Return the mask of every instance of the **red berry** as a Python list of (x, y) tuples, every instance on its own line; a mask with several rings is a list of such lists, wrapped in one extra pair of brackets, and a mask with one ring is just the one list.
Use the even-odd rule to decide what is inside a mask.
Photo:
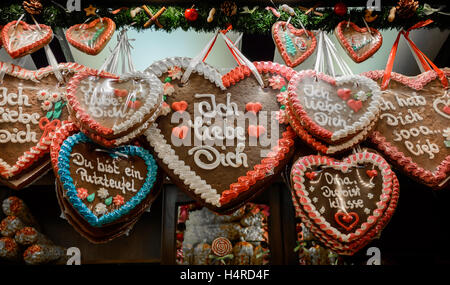
[(334, 7), (334, 13), (338, 16), (343, 16), (347, 14), (347, 6), (342, 2), (337, 3)]

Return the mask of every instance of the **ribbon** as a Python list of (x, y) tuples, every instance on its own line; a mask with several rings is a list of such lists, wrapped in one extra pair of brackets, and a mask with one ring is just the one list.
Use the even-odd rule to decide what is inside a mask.
[(221, 257), (214, 255), (209, 255), (209, 259), (213, 261), (213, 262), (218, 261), (220, 261), (223, 265), (227, 264), (224, 262), (228, 259), (233, 259), (234, 257), (234, 255), (232, 254), (227, 254), (229, 255), (224, 255), (226, 256)]
[(418, 60), (425, 71), (428, 71), (432, 69), (437, 73), (440, 80), (444, 88), (447, 89), (448, 87), (448, 81), (443, 71), (438, 68), (414, 43), (409, 37), (410, 31), (416, 29), (424, 27), (433, 22), (430, 18), (429, 20), (419, 22), (411, 27), (406, 31), (400, 31), (392, 48), (390, 53), (384, 73), (382, 81), (381, 88), (383, 90), (387, 89), (389, 84), (395, 58), (398, 48), (398, 46), (401, 35), (403, 35), (409, 44), (416, 57)]
[(325, 62), (327, 62), (327, 67), (334, 78), (336, 75), (334, 65), (334, 61), (341, 71), (343, 75), (349, 75), (353, 74), (348, 64), (344, 61), (342, 57), (338, 56), (336, 47), (335, 46), (327, 35), (323, 31), (319, 32), (319, 36), (317, 54), (314, 70), (317, 72), (322, 72), (327, 73), (329, 72), (325, 72)]
[(51, 123), (47, 117), (42, 117), (39, 122), (39, 126), (41, 130), (45, 131), (44, 132), (40, 140), (40, 143), (43, 143), (44, 139), (48, 139), (48, 136), (53, 132), (60, 128), (61, 124), (60, 120), (57, 119), (53, 120), (52, 119)]
[(128, 27), (119, 32), (118, 38), (118, 42), (117, 44), (102, 66), (101, 65), (100, 71), (105, 71), (110, 73), (117, 74), (119, 63), (119, 59), (122, 58), (122, 74), (129, 72), (136, 72), (132, 59), (131, 54), (132, 45), (130, 43), (131, 40), (128, 37), (127, 33)]
[(422, 12), (427, 16), (431, 15), (432, 14), (437, 12), (438, 13), (443, 15), (450, 16), (450, 13), (445, 13), (440, 11), (446, 6), (440, 6), (442, 7), (435, 9), (437, 8), (432, 8), (429, 4), (425, 3), (423, 6), (423, 8)]

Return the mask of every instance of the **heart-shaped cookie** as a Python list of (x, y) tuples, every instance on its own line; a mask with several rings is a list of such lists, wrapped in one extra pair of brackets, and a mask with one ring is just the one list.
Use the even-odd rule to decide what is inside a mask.
[[(373, 239), (386, 225), (393, 213), (397, 204), (398, 194), (398, 181), (388, 164), (380, 155), (365, 151), (348, 156), (340, 162), (328, 157), (313, 155), (299, 158), (293, 166), (291, 171), (292, 195), (297, 214), (315, 235), (319, 239), (333, 250), (341, 254), (353, 254)], [(368, 175), (367, 171), (377, 170), (377, 175)], [(306, 175), (309, 173), (316, 173), (316, 175)]]
[[(162, 84), (156, 76), (152, 74), (138, 72), (125, 74), (120, 77), (96, 71), (91, 71), (78, 74), (72, 78), (68, 84), (67, 91), (68, 103), (73, 117), (80, 129), (92, 138), (98, 143), (108, 146), (126, 143), (141, 134), (156, 118), (159, 113), (162, 102)], [(104, 138), (109, 144), (104, 142), (101, 138)]]
[(284, 108), (283, 114), (284, 120), (288, 122), (301, 140), (302, 140), (311, 148), (321, 153), (326, 154), (335, 154), (344, 152), (352, 148), (366, 139), (372, 130), (375, 128), (376, 122), (374, 122), (365, 129), (357, 134), (349, 140), (344, 142), (340, 144), (335, 144), (331, 145), (323, 141), (319, 140), (308, 132), (308, 131), (302, 124), (295, 116), (289, 104), (288, 99), (288, 92), (282, 92), (277, 96), (280, 104), (282, 104), (282, 108)]
[[(186, 69), (190, 62), (190, 58), (172, 58), (153, 63), (151, 70), (159, 71), (158, 75), (161, 80), (170, 81), (175, 91), (165, 99), (169, 109), (165, 116), (160, 117), (145, 135), (153, 148), (158, 162), (174, 183), (190, 195), (216, 212), (228, 212), (238, 207), (253, 197), (277, 175), (291, 156), (295, 133), (288, 127), (278, 121), (278, 113), (280, 109), (276, 96), (282, 88), (286, 89), (287, 82), (295, 71), (285, 66), (268, 62), (255, 64), (267, 87), (262, 89), (248, 68), (244, 67), (237, 68), (222, 77), (215, 69), (203, 63), (197, 64), (186, 85), (181, 85), (179, 79), (168, 76), (176, 69)], [(187, 109), (181, 113), (171, 108), (173, 102), (186, 101)], [(260, 105), (262, 109), (255, 113), (255, 108), (247, 112), (246, 107), (248, 103)]]
[(113, 20), (104, 16), (103, 18), (98, 18), (94, 20), (89, 23), (79, 24), (73, 26), (68, 29), (66, 33), (66, 37), (69, 43), (76, 48), (81, 51), (90, 55), (96, 55), (102, 51), (111, 38), (115, 31), (116, 26)]
[(16, 58), (21, 57), (25, 55), (30, 54), (49, 44), (53, 37), (52, 29), (48, 26), (41, 24), (39, 26), (35, 25), (30, 25), (23, 21), (17, 22), (18, 21), (13, 21), (4, 26), (1, 33), (2, 41), (5, 49), (12, 58)]
[[(409, 77), (396, 73), (392, 73), (388, 89), (383, 92), (381, 104), (381, 114), (376, 129), (371, 136), (371, 141), (375, 144), (376, 148), (382, 152), (390, 162), (407, 174), (421, 183), (436, 189), (445, 188), (450, 179), (450, 118), (445, 116), (443, 108), (450, 101), (435, 72), (429, 71), (414, 77)], [(385, 71), (372, 71), (362, 74), (380, 82)], [(447, 71), (446, 76), (450, 75)]]
[[(30, 71), (14, 65), (0, 62), (0, 68), (6, 72), (3, 82), (0, 86), (0, 148), (4, 150), (0, 155), (0, 181), (13, 189), (20, 189), (31, 183), (49, 169), (49, 160), (47, 155), (54, 132), (68, 117), (66, 102), (65, 86), (60, 85), (51, 66), (35, 71)], [(66, 63), (57, 66), (66, 80), (76, 72), (84, 71), (88, 68), (72, 63)]]
[(102, 147), (94, 143), (82, 133), (80, 132), (67, 138), (60, 147), (57, 166), (59, 178), (63, 187), (64, 195), (73, 207), (91, 226), (99, 227), (116, 222), (135, 208), (140, 206), (141, 202), (148, 196), (155, 184), (158, 168), (151, 154), (141, 147), (127, 145), (111, 149)]
[(272, 35), (276, 46), (285, 63), (290, 67), (294, 67), (298, 65), (308, 58), (314, 51), (317, 45), (317, 41), (314, 35), (311, 31), (295, 28), (291, 23), (286, 26), (287, 22), (279, 21), (272, 26)]
[[(341, 144), (348, 141), (362, 131), (366, 130), (378, 119), (380, 99), (380, 89), (374, 81), (366, 77), (356, 75), (352, 75), (333, 78), (322, 73), (318, 73), (312, 70), (306, 70), (298, 73), (290, 80), (288, 90), (288, 102), (295, 119), (300, 122), (308, 132), (320, 139), (330, 144)], [(351, 99), (342, 98), (342, 94), (345, 89), (351, 90)]]
[(335, 31), (336, 36), (342, 46), (346, 51), (353, 61), (359, 63), (364, 61), (370, 57), (381, 47), (382, 43), (382, 36), (380, 32), (376, 29), (372, 28), (371, 27), (369, 31), (367, 28), (361, 28), (352, 22), (342, 21), (336, 26)]

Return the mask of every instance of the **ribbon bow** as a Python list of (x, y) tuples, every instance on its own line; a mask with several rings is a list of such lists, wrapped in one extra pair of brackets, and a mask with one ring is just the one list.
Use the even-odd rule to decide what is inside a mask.
[(44, 132), (40, 140), (40, 143), (43, 143), (44, 139), (48, 139), (49, 135), (53, 132), (54, 132), (59, 128), (61, 127), (61, 121), (57, 119), (50, 121), (49, 120), (47, 117), (44, 117), (40, 119), (39, 124), (40, 129), (44, 131)]
[(224, 265), (226, 265), (225, 261), (228, 259), (233, 259), (234, 257), (234, 255), (233, 254), (229, 254), (221, 257), (214, 255), (209, 255), (209, 259), (213, 261), (213, 262), (218, 261), (219, 261)]

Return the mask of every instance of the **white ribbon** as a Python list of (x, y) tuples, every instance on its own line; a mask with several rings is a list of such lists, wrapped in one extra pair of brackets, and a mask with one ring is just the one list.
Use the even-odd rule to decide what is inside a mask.
[(129, 72), (135, 72), (136, 70), (133, 63), (131, 55), (131, 48), (133, 48), (130, 43), (133, 39), (129, 40), (127, 33), (127, 28), (123, 29), (117, 37), (118, 42), (116, 46), (100, 68), (99, 71), (105, 71), (110, 73), (117, 74), (119, 65), (120, 58), (122, 61), (122, 74)]
[(225, 34), (218, 31), (211, 39), (199, 54), (192, 59), (184, 73), (181, 79), (181, 83), (186, 83), (188, 80), (193, 70), (205, 57), (208, 52), (212, 47), (220, 32), (223, 39), (231, 50), (233, 51), (237, 58), (238, 63), (242, 65), (246, 65), (251, 71), (260, 85), (260, 86), (264, 87), (264, 83), (258, 71), (252, 62), (245, 57), (231, 40), (228, 39)]
[[(313, 69), (317, 72), (330, 73), (334, 78), (336, 75), (336, 70), (335, 72), (334, 62), (336, 63), (343, 75), (351, 75), (353, 74), (350, 68), (343, 58), (337, 54), (337, 50), (335, 46), (329, 37), (322, 31), (318, 33), (319, 38), (318, 43), (316, 61)], [(327, 64), (326, 69), (325, 67), (325, 63)]]

